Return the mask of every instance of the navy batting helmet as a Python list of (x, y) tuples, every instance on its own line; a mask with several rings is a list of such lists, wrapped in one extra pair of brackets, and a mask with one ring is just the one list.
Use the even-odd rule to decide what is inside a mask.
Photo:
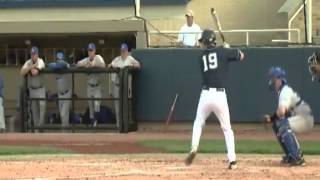
[(203, 43), (205, 45), (215, 44), (216, 38), (215, 34), (212, 30), (208, 29), (205, 29), (202, 33), (202, 35), (200, 39), (199, 38), (199, 42)]

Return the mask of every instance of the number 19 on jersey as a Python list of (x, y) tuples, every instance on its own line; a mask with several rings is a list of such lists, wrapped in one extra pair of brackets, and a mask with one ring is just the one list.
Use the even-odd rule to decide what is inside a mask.
[(207, 55), (203, 55), (202, 60), (203, 60), (204, 68), (204, 72), (208, 71), (209, 69), (212, 70), (217, 68), (218, 66), (218, 64), (217, 53), (211, 53)]

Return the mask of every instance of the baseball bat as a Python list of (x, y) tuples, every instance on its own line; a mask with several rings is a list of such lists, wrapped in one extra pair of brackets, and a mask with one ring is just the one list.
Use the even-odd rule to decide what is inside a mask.
[(211, 8), (211, 15), (214, 22), (218, 29), (219, 34), (224, 44), (225, 42), (226, 44), (226, 40), (224, 34), (222, 32), (221, 24), (217, 13), (215, 9), (213, 8)]
[(173, 113), (175, 109), (175, 105), (178, 98), (178, 94), (176, 94), (176, 95), (173, 102), (168, 115), (166, 121), (166, 128), (168, 126), (171, 120)]

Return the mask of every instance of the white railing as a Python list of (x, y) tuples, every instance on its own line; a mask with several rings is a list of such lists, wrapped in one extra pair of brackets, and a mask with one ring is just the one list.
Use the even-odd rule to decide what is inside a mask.
[[(222, 30), (222, 32), (226, 34), (229, 33), (233, 33), (233, 34), (237, 33), (244, 34), (245, 36), (245, 45), (248, 46), (250, 45), (250, 34), (253, 33), (268, 33), (283, 32), (287, 32), (288, 34), (288, 39), (273, 39), (272, 42), (285, 42), (292, 43), (291, 32), (295, 33), (297, 38), (297, 43), (301, 43), (300, 38), (301, 38), (301, 34), (300, 29), (295, 28), (293, 29), (245, 29), (227, 30)], [(160, 35), (161, 34), (169, 36), (172, 35), (178, 35), (179, 33), (179, 31), (149, 31), (148, 34), (148, 42), (150, 45), (151, 39), (150, 41), (151, 37), (149, 36), (156, 34)], [(214, 33), (218, 33), (217, 29)], [(197, 34), (195, 33), (187, 33), (190, 34)]]

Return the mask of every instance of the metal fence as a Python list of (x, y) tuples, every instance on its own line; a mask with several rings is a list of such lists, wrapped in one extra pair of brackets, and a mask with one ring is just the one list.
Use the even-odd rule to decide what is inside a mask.
[[(72, 132), (79, 130), (114, 130), (125, 133), (129, 131), (133, 131), (137, 129), (137, 123), (134, 117), (133, 107), (134, 97), (134, 91), (132, 92), (133, 96), (128, 96), (128, 79), (129, 75), (133, 77), (132, 83), (134, 86), (134, 75), (137, 69), (131, 68), (118, 69), (112, 68), (77, 68), (73, 67), (65, 70), (55, 71), (47, 69), (41, 71), (41, 73), (52, 75), (57, 74), (72, 74), (71, 82), (72, 92), (71, 98), (56, 98), (57, 101), (62, 100), (71, 100), (71, 108), (70, 112), (75, 112), (76, 101), (100, 100), (103, 101), (119, 101), (119, 127), (115, 124), (100, 124), (96, 127), (90, 127), (84, 124), (77, 124), (72, 121), (72, 124), (68, 127), (61, 127), (61, 125), (45, 124), (40, 127), (35, 126), (32, 116), (31, 109), (30, 101), (36, 101), (41, 100), (48, 101), (49, 99), (47, 95), (45, 98), (30, 98), (28, 91), (28, 79), (26, 75), (24, 79), (24, 85), (20, 97), (21, 111), (20, 109), (21, 123), (21, 132), (35, 132), (36, 129), (41, 131), (48, 130), (56, 130), (60, 129), (65, 130), (72, 130)], [(105, 96), (101, 98), (83, 97), (77, 97), (75, 90), (75, 84), (84, 82), (76, 82), (74, 77), (80, 74), (89, 74), (87, 73), (108, 74), (113, 73), (117, 73), (119, 78), (119, 98), (109, 97)], [(106, 81), (108, 79), (102, 79)]]

